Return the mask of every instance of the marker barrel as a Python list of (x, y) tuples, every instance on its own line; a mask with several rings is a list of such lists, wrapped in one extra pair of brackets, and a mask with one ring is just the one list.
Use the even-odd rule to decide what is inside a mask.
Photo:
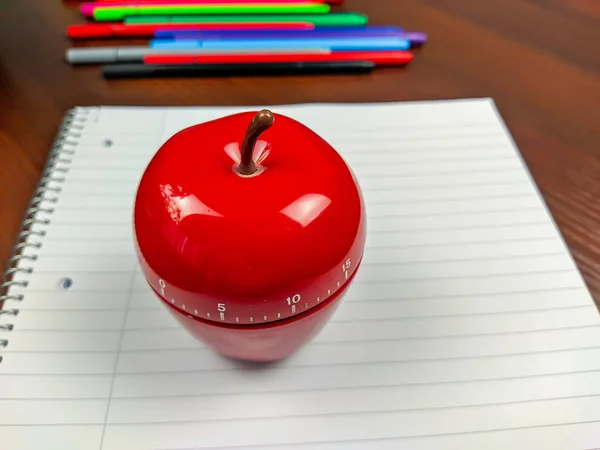
[[(146, 46), (122, 46), (118, 47), (83, 47), (67, 49), (65, 56), (67, 62), (74, 65), (111, 63), (122, 62), (143, 62), (145, 56), (152, 55), (168, 55), (172, 56), (185, 55), (188, 57), (203, 54), (217, 55), (240, 54), (263, 54), (266, 52), (262, 49), (229, 50), (225, 49), (170, 49), (166, 50), (156, 49), (152, 49)], [(318, 49), (306, 48), (304, 49), (280, 49), (272, 50), (268, 53), (274, 54), (293, 53), (331, 53), (326, 49)]]
[(175, 54), (150, 54), (143, 57), (144, 64), (162, 64), (167, 65), (190, 64), (208, 64), (217, 63), (222, 64), (233, 63), (238, 64), (272, 62), (298, 62), (321, 61), (370, 61), (379, 66), (399, 66), (408, 64), (413, 58), (412, 53), (404, 51), (381, 51), (371, 52), (367, 51), (357, 52), (350, 51), (346, 52), (314, 53), (244, 53), (240, 54), (233, 53)]
[(309, 23), (300, 22), (296, 23), (279, 23), (273, 22), (263, 23), (259, 22), (245, 23), (223, 23), (173, 24), (168, 23), (158, 24), (82, 24), (72, 25), (67, 28), (67, 36), (73, 39), (98, 38), (109, 37), (153, 37), (157, 31), (179, 30), (212, 31), (248, 31), (257, 30), (266, 31), (270, 30), (274, 31), (291, 30), (309, 30), (314, 29), (314, 25)]
[(340, 0), (330, 0), (326, 1), (322, 0), (240, 0), (236, 1), (228, 0), (128, 0), (103, 0), (105, 1), (85, 2), (80, 5), (80, 11), (82, 15), (88, 17), (92, 16), (95, 9), (102, 7), (144, 6), (145, 5), (191, 5), (214, 4), (228, 4), (232, 5), (239, 4), (251, 4), (255, 3), (262, 4), (285, 4), (289, 3), (294, 4), (318, 3), (339, 4), (343, 2)]
[(270, 76), (345, 73), (343, 74), (370, 73), (376, 65), (371, 61), (336, 61), (334, 62), (306, 62), (282, 63), (234, 64), (204, 64), (182, 65), (157, 65), (135, 64), (112, 64), (103, 66), (103, 76), (108, 79), (125, 78), (160, 77), (242, 76)]
[(317, 3), (293, 4), (216, 4), (194, 5), (152, 5), (112, 7), (110, 6), (96, 8), (93, 12), (93, 19), (100, 21), (112, 21), (121, 20), (129, 16), (143, 15), (186, 14), (218, 15), (239, 14), (325, 14), (329, 12), (330, 8), (328, 4)]
[(315, 27), (334, 27), (338, 26), (349, 27), (363, 27), (367, 25), (368, 21), (368, 17), (362, 14), (347, 12), (337, 12), (326, 14), (285, 14), (227, 15), (182, 15), (178, 16), (162, 15), (151, 16), (145, 15), (126, 17), (124, 21), (126, 24), (153, 23), (198, 23), (221, 22), (234, 23), (239, 22), (243, 23), (258, 22), (277, 22), (281, 23), (292, 22), (306, 22), (314, 24)]
[(274, 39), (234, 39), (212, 40), (151, 40), (149, 45), (153, 48), (213, 48), (234, 49), (257, 48), (271, 49), (280, 48), (304, 48), (308, 47), (321, 48), (327, 48), (331, 50), (406, 50), (410, 48), (410, 42), (406, 39), (394, 37), (384, 37), (380, 38), (354, 38), (346, 39), (342, 38), (320, 39), (286, 39), (282, 40)]

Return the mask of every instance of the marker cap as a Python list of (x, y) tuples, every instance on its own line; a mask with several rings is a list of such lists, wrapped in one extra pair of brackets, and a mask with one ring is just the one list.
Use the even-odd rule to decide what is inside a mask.
[(67, 36), (73, 38), (79, 38), (83, 37), (87, 38), (100, 37), (108, 37), (113, 36), (113, 24), (93, 24), (89, 25), (85, 24), (71, 25), (67, 28)]

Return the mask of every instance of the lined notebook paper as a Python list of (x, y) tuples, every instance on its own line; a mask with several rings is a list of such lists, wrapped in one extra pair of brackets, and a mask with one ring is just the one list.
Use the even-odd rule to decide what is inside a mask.
[(584, 450), (600, 447), (600, 315), (507, 130), (491, 99), (450, 101), (353, 105), (330, 104), (273, 106), (271, 110), (294, 117), (327, 139), (353, 168), (364, 192), (368, 213), (368, 235), (363, 265), (335, 317), (311, 343), (277, 366), (250, 367), (226, 360), (193, 339), (175, 322), (150, 291), (138, 267), (132, 239), (132, 207), (137, 184), (147, 163), (162, 143), (184, 127), (250, 108), (80, 107), (69, 113), (39, 192), (44, 198), (33, 205), (27, 244), (19, 246), (18, 263), (0, 321), (0, 356), (0, 445), (3, 449), (166, 450), (217, 449), (353, 450), (506, 449)]

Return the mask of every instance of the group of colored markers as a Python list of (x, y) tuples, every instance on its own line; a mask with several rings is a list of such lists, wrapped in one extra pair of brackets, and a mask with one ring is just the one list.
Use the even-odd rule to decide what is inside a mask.
[(408, 64), (413, 58), (412, 48), (425, 43), (426, 35), (419, 32), (408, 32), (399, 27), (387, 26), (370, 26), (365, 15), (349, 12), (331, 12), (332, 4), (339, 4), (344, 0), (98, 0), (80, 5), (82, 15), (90, 19), (90, 23), (68, 26), (67, 34), (72, 40), (111, 38), (149, 38), (149, 45), (105, 47), (76, 47), (67, 50), (66, 60), (72, 64), (103, 64), (102, 73), (105, 78), (163, 77), (174, 76), (222, 76), (351, 73), (368, 73), (378, 66), (400, 66)]

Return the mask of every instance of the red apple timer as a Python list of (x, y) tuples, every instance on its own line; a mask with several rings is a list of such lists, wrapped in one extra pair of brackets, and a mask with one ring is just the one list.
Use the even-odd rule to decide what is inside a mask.
[(229, 357), (251, 361), (273, 361), (287, 357), (313, 338), (326, 325), (349, 286), (361, 262), (365, 245), (366, 217), (362, 194), (355, 175), (342, 158), (324, 139), (298, 121), (266, 110), (231, 115), (189, 127), (175, 134), (160, 148), (148, 165), (139, 183), (134, 210), (134, 231), (136, 248), (144, 275), (156, 295), (185, 329), (214, 350)]

